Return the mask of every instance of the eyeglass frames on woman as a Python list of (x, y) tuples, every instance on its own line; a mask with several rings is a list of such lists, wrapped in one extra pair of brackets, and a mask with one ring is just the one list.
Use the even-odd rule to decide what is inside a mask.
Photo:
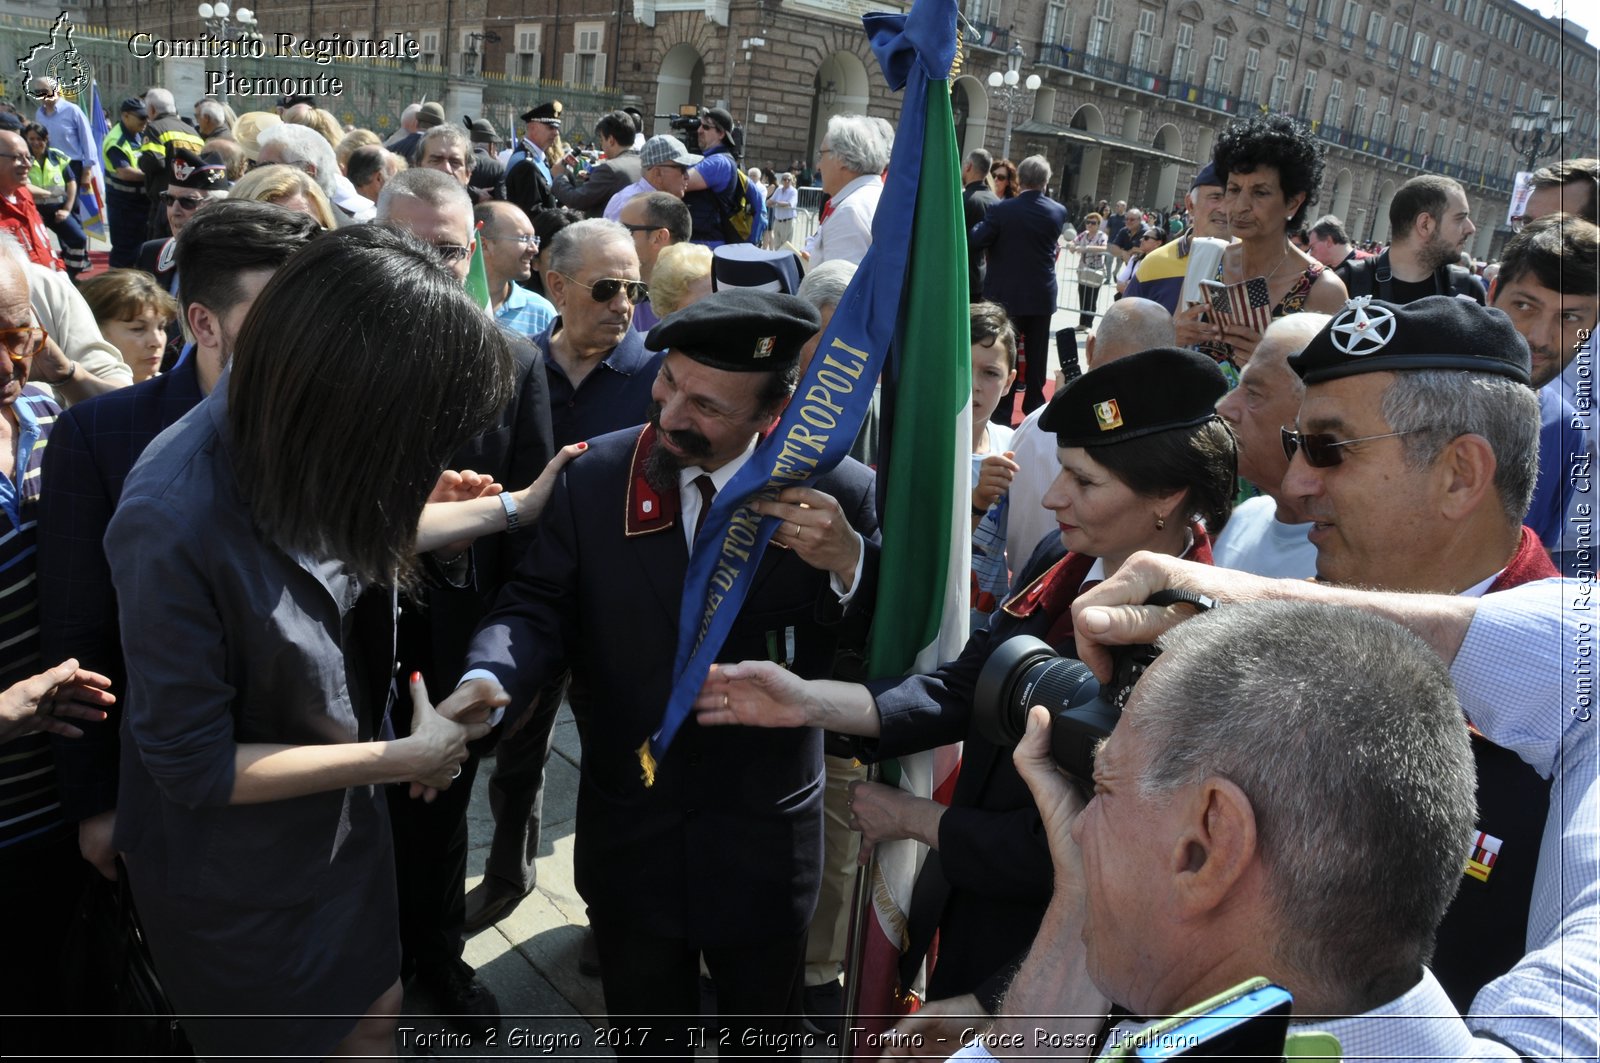
[(567, 274), (561, 274), (573, 283), (588, 290), (593, 300), (598, 303), (606, 303), (615, 298), (619, 292), (624, 292), (631, 304), (637, 305), (647, 300), (649, 296), (647, 286), (644, 282), (613, 278), (602, 278), (591, 284), (586, 284)]
[(13, 363), (19, 363), (39, 353), (44, 348), (48, 335), (44, 328), (36, 326), (0, 329), (0, 345)]
[(1343, 459), (1343, 448), (1353, 444), (1409, 435), (1429, 429), (1416, 429), (1341, 440), (1331, 434), (1321, 433), (1304, 433), (1281, 426), (1282, 444), (1287, 458), (1292, 462), (1297, 450), (1302, 452), (1308, 465), (1314, 468), (1327, 468), (1339, 465)]

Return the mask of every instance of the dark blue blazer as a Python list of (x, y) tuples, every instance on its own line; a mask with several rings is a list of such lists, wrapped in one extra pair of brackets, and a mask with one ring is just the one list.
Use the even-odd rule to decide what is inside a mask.
[(1055, 268), (1058, 240), (1067, 217), (1065, 207), (1034, 189), (996, 203), (969, 232), (969, 247), (974, 251), (987, 250), (987, 267), (983, 287), (984, 298), (1001, 304), (1012, 317), (1050, 315), (1055, 311), (1058, 291)]
[[(42, 462), (38, 528), (38, 561), (40, 636), (43, 659), (53, 665), (69, 657), (77, 657), (83, 667), (108, 675), (119, 698), (127, 690), (116, 603), (102, 541), (127, 477), (150, 442), (202, 400), (193, 354), (173, 371), (69, 407), (57, 419)], [(113, 705), (108, 721), (82, 724), (83, 739), (54, 741), (65, 816), (76, 821), (115, 807), (117, 787), (117, 729), (121, 710)]]
[[(801, 933), (810, 922), (818, 894), (822, 854), (823, 739), (819, 730), (700, 726), (691, 718), (681, 729), (647, 789), (636, 752), (659, 724), (670, 691), (688, 554), (675, 491), (660, 500), (673, 519), (658, 519), (646, 530), (628, 520), (640, 427), (591, 439), (588, 452), (565, 468), (523, 564), (472, 641), (467, 667), (494, 673), (510, 695), (511, 713), (529, 705), (542, 687), (571, 669), (573, 705), (583, 747), (574, 857), (577, 889), (589, 905), (629, 929), (711, 945), (748, 944)], [(836, 651), (872, 598), (878, 529), (871, 470), (848, 458), (815, 486), (833, 496), (869, 546), (861, 585), (843, 616), (825, 574), (780, 547), (767, 550), (718, 660), (782, 659), (789, 631), (794, 638), (793, 671), (809, 679), (831, 676)]]

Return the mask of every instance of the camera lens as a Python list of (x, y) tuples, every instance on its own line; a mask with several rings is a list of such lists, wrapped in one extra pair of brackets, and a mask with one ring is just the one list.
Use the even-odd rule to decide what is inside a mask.
[(1024, 734), (1029, 707), (1042, 704), (1051, 714), (1050, 741), (1053, 759), (1068, 773), (1085, 782), (1091, 778), (1094, 752), (1099, 740), (1110, 734), (1120, 714), (1119, 708), (1101, 696), (1101, 686), (1088, 667), (1078, 660), (1060, 656), (1046, 642), (1030, 636), (1015, 636), (998, 646), (982, 667), (974, 694), (975, 721), (981, 735), (1001, 746), (1014, 746)]

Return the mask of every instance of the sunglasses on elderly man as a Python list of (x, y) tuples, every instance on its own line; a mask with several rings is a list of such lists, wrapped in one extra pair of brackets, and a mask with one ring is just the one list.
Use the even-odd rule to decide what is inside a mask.
[(647, 285), (643, 282), (616, 278), (602, 278), (591, 284), (586, 284), (567, 274), (562, 275), (575, 284), (588, 290), (592, 299), (597, 303), (607, 303), (616, 297), (619, 292), (625, 292), (630, 304), (637, 305), (647, 300), (649, 296)]

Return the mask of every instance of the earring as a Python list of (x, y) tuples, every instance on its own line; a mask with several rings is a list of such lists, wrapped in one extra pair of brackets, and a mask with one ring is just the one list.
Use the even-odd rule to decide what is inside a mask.
[(1156, 518), (1156, 526), (1157, 530), (1163, 530), (1165, 526), (1165, 521), (1164, 517), (1158, 516)]

